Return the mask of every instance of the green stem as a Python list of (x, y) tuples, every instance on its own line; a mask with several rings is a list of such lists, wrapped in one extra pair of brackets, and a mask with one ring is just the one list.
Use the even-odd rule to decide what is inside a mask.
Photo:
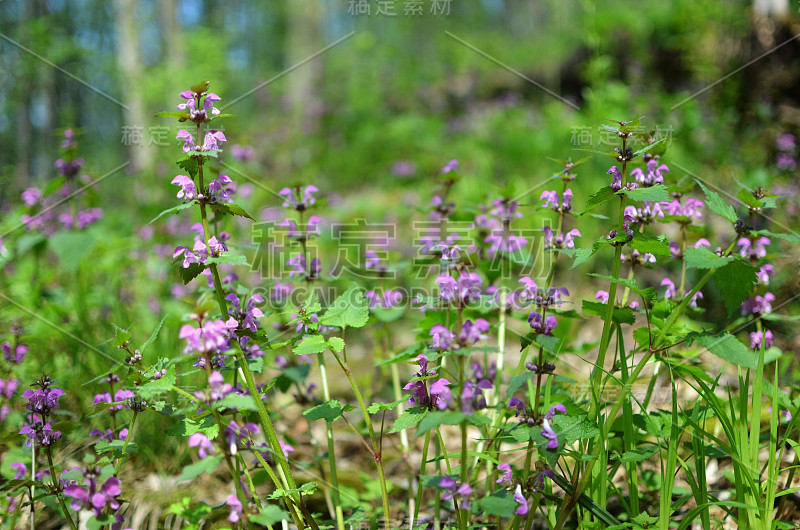
[[(430, 441), (431, 431), (430, 429), (426, 432), (423, 445), (420, 468), (420, 477), (424, 476), (427, 463), (427, 458), (429, 445)], [(417, 521), (422, 501), (423, 489), (421, 479), (419, 477), (417, 487), (416, 503), (414, 506), (414, 515), (410, 527), (414, 528)]]
[(68, 511), (60, 490), (60, 485), (55, 470), (50, 446), (46, 446), (47, 448), (46, 452), (52, 481), (53, 481), (53, 487), (60, 506), (72, 530), (78, 530)]
[[(344, 530), (344, 523), (343, 512), (340, 498), (338, 477), (335, 459), (335, 454), (332, 424), (331, 422), (326, 422), (326, 432), (328, 451), (328, 458), (332, 489), (331, 493), (338, 530)], [(328, 383), (327, 372), (323, 353), (319, 352), (318, 357), (323, 395), (326, 402), (331, 400)]]
[(131, 438), (132, 438), (138, 411), (134, 410), (133, 416), (129, 430), (124, 442), (122, 450), (122, 454), (118, 460), (115, 469), (115, 475), (118, 475), (122, 460), (126, 452), (127, 447)]
[(375, 460), (379, 478), (384, 515), (386, 525), (391, 525), (391, 514), (389, 506), (388, 492), (382, 460), (382, 455), (371, 419), (359, 387), (346, 363), (335, 351), (330, 350), (347, 377), (358, 403), (368, 429), (372, 447), (373, 455)]

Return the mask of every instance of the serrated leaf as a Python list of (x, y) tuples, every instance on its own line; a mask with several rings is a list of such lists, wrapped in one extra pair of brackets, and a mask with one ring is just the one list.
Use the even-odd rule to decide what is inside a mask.
[(213, 472), (220, 463), (223, 457), (219, 455), (210, 455), (194, 464), (191, 464), (184, 467), (180, 476), (177, 482), (192, 480), (204, 474)]
[(158, 394), (169, 391), (176, 382), (175, 366), (173, 365), (168, 367), (168, 372), (159, 379), (153, 379), (142, 385), (138, 389), (138, 393), (144, 400), (149, 400)]
[(395, 421), (390, 431), (388, 432), (392, 433), (399, 432), (415, 425), (421, 421), (429, 411), (423, 407), (412, 407), (399, 416)]
[(647, 201), (656, 202), (669, 201), (670, 197), (666, 187), (662, 184), (656, 184), (649, 187), (638, 187), (634, 189), (624, 189), (617, 192), (620, 194), (625, 194), (629, 199), (637, 201)]
[(319, 353), (323, 352), (328, 347), (324, 336), (320, 335), (306, 335), (302, 341), (295, 345), (292, 351), (295, 355), (301, 355)]
[(732, 262), (735, 258), (728, 256), (724, 257), (718, 256), (715, 253), (704, 247), (687, 247), (685, 254), (685, 259), (687, 268), (710, 269), (719, 268), (723, 267)]
[(332, 337), (327, 340), (327, 344), (330, 349), (338, 353), (342, 352), (345, 346), (345, 343), (343, 339), (339, 337)]
[(179, 418), (177, 422), (170, 426), (164, 433), (170, 436), (180, 436), (187, 437), (194, 433), (201, 432), (211, 439), (215, 438), (219, 432), (219, 426), (217, 425), (213, 416), (209, 414), (201, 418), (197, 421), (184, 417)]
[(157, 337), (167, 317), (165, 315), (161, 320), (147, 341), (139, 348), (141, 353), (144, 354), (144, 353), (150, 345)]
[(460, 425), (467, 417), (462, 411), (448, 411), (450, 410), (441, 411), (437, 410), (429, 413), (420, 421), (417, 430), (417, 435), (422, 434), (431, 429), (443, 425)]
[(580, 248), (576, 249), (573, 264), (570, 269), (573, 269), (587, 261), (598, 251), (610, 243), (605, 237), (598, 238), (590, 249)]
[(581, 216), (585, 214), (615, 197), (615, 192), (607, 185), (602, 188), (590, 196), (586, 208), (577, 215)]
[(187, 172), (193, 180), (196, 176), (199, 168), (199, 163), (197, 157), (189, 155), (177, 161), (176, 164), (182, 169)]
[(178, 271), (184, 284), (185, 285), (192, 281), (196, 277), (201, 274), (205, 267), (197, 263), (192, 263), (188, 268), (184, 268), (181, 266), (179, 266)]
[(214, 403), (214, 408), (217, 409), (225, 408), (242, 410), (257, 411), (259, 410), (253, 396), (249, 395), (234, 393), (230, 393), (221, 400)]
[(705, 193), (706, 201), (707, 206), (713, 211), (733, 223), (735, 223), (738, 219), (734, 208), (725, 202), (720, 195), (715, 192), (708, 189), (701, 181), (696, 179), (696, 181)]
[[(612, 320), (618, 323), (631, 324), (631, 325), (635, 323), (635, 316), (632, 309), (630, 307), (618, 308), (614, 307), (612, 314)], [(583, 300), (582, 303), (582, 311), (587, 314), (598, 316), (605, 317), (607, 310), (608, 304), (606, 303)]]
[(332, 422), (344, 414), (343, 413), (354, 408), (352, 405), (341, 406), (340, 401), (335, 399), (303, 411), (303, 415), (312, 421), (323, 419), (327, 422)]
[(554, 418), (553, 424), (556, 428), (560, 441), (563, 437), (563, 443), (569, 445), (579, 440), (592, 439), (600, 433), (599, 429), (586, 415), (576, 416), (559, 415)]
[(400, 399), (391, 403), (378, 403), (380, 402), (372, 403), (367, 409), (369, 414), (376, 414), (379, 412), (389, 411), (392, 410), (401, 404), (407, 402), (408, 398), (404, 397)]
[(800, 242), (800, 234), (795, 233), (789, 234), (772, 232), (768, 230), (759, 230), (751, 232), (754, 234), (774, 238), (780, 239), (791, 242)]
[(651, 445), (645, 448), (635, 449), (619, 454), (613, 454), (609, 457), (613, 460), (618, 460), (624, 463), (629, 463), (640, 462), (646, 460), (655, 454), (658, 450), (658, 445)]
[(164, 210), (161, 212), (146, 225), (152, 224), (158, 220), (162, 217), (168, 215), (176, 214), (181, 211), (193, 206), (194, 202), (186, 202), (174, 207)]
[(113, 344), (114, 347), (118, 347), (122, 346), (125, 342), (130, 340), (131, 336), (128, 330), (122, 328), (112, 323), (112, 325), (115, 331), (115, 338)]
[(338, 297), (319, 320), (320, 323), (328, 326), (347, 327), (363, 327), (367, 322), (369, 318), (369, 311), (367, 302), (363, 291), (360, 287), (353, 285), (344, 293)]
[(240, 206), (235, 204), (229, 204), (213, 203), (209, 206), (215, 211), (223, 215), (239, 216), (247, 218), (255, 221), (255, 219)]
[(634, 152), (633, 155), (635, 157), (645, 153), (649, 151), (667, 140), (667, 137), (664, 137)]
[(524, 384), (534, 376), (536, 372), (529, 371), (524, 372), (524, 373), (514, 376), (509, 383), (506, 392), (505, 399), (506, 403), (510, 400), (517, 391)]
[(248, 262), (246, 257), (242, 255), (234, 254), (227, 252), (222, 252), (219, 256), (209, 257), (207, 260), (207, 264), (222, 264), (238, 266), (245, 266), (249, 267), (251, 266)]
[(686, 339), (688, 343), (696, 342), (705, 348), (710, 352), (727, 361), (739, 366), (752, 369), (756, 369), (758, 358), (747, 347), (734, 336), (726, 332), (717, 336), (706, 333), (698, 333), (694, 332), (687, 335)]
[(740, 309), (741, 305), (750, 295), (757, 280), (757, 272), (756, 268), (740, 260), (735, 260), (716, 270), (713, 278), (714, 284), (723, 300), (729, 316)]
[(648, 236), (635, 231), (633, 240), (629, 242), (629, 246), (638, 251), (644, 253), (649, 253), (658, 256), (672, 256), (669, 247), (669, 241), (665, 235), (653, 236)]

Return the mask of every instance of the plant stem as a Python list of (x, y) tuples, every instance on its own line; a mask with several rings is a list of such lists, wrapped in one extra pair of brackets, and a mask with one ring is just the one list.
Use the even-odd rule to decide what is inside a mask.
[(386, 525), (391, 525), (391, 514), (389, 504), (387, 485), (383, 467), (381, 450), (378, 444), (377, 437), (368, 411), (359, 387), (346, 363), (335, 351), (331, 350), (338, 363), (346, 375), (357, 400), (368, 429), (380, 482), (384, 516)]
[[(333, 434), (332, 423), (326, 421), (326, 432), (328, 451), (328, 458), (332, 489), (331, 493), (338, 530), (344, 530), (344, 525), (343, 512), (339, 493), (338, 476), (336, 467)], [(323, 352), (319, 352), (318, 358), (323, 395), (326, 402), (331, 400), (328, 384), (327, 373)]]
[(130, 428), (124, 442), (122, 450), (122, 454), (118, 460), (115, 469), (115, 475), (118, 475), (122, 460), (125, 454), (129, 441), (132, 437), (138, 412), (139, 411), (134, 410), (134, 412), (131, 423)]
[[(72, 518), (67, 509), (67, 507), (61, 494), (60, 487), (53, 462), (51, 448), (50, 446), (47, 446), (46, 452), (52, 481), (55, 494), (61, 508), (72, 530), (78, 530)], [(32, 508), (31, 507), (33, 513), (33, 506)]]
[[(409, 528), (413, 528), (418, 519), (419, 511), (422, 503), (423, 487), (421, 480), (418, 479), (416, 502), (414, 506), (414, 514)], [(426, 433), (423, 445), (420, 468), (420, 477), (424, 476), (427, 463), (427, 458), (429, 445), (431, 434), (430, 428)]]

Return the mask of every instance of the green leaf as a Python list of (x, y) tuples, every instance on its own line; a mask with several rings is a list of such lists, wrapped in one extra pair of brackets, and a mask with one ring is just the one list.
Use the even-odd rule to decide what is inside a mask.
[(628, 288), (634, 292), (654, 303), (657, 294), (655, 289), (651, 288), (640, 288), (637, 283), (636, 279), (619, 278), (615, 278), (611, 276), (594, 273), (587, 274), (590, 276), (601, 278), (607, 281), (620, 284)]
[(187, 202), (171, 208), (164, 210), (160, 213), (148, 223), (148, 225), (152, 224), (158, 220), (162, 217), (168, 215), (176, 214), (183, 210), (193, 206), (194, 202)]
[(213, 408), (218, 409), (225, 408), (242, 410), (257, 411), (259, 410), (253, 397), (254, 396), (234, 393), (230, 393), (221, 400), (215, 403)]
[(138, 393), (143, 399), (148, 400), (161, 393), (168, 392), (175, 385), (176, 381), (175, 367), (172, 365), (168, 367), (168, 372), (159, 379), (153, 379), (142, 385), (138, 389)]
[(346, 327), (363, 327), (367, 322), (369, 318), (369, 309), (362, 289), (356, 285), (354, 285), (337, 298), (320, 319), (320, 324), (329, 326)]
[(199, 421), (184, 417), (179, 418), (177, 422), (170, 426), (164, 433), (170, 436), (180, 436), (187, 437), (195, 433), (199, 432), (204, 434), (211, 439), (215, 438), (219, 432), (219, 426), (217, 425), (213, 416), (209, 414), (199, 419)]
[(727, 361), (739, 366), (752, 369), (756, 369), (758, 358), (747, 347), (734, 336), (729, 333), (725, 332), (717, 336), (706, 333), (698, 333), (694, 332), (687, 335), (686, 339), (688, 343), (696, 342), (705, 348), (710, 352)]
[(419, 423), (417, 430), (417, 435), (422, 434), (431, 429), (439, 426), (443, 424), (448, 425), (460, 425), (467, 417), (462, 411), (450, 411), (446, 410), (444, 411), (433, 411), (427, 414)]
[(595, 241), (591, 249), (580, 248), (576, 249), (575, 256), (571, 269), (573, 269), (587, 261), (599, 250), (611, 243), (604, 236)]
[(307, 354), (320, 353), (326, 350), (328, 346), (324, 336), (320, 335), (307, 335), (303, 340), (294, 347), (292, 351), (296, 355), (302, 355)]
[(392, 410), (401, 404), (407, 402), (408, 397), (404, 397), (400, 399), (391, 403), (384, 403), (376, 402), (371, 404), (367, 409), (369, 414), (376, 414), (379, 412), (388, 411)]
[(160, 112), (154, 115), (154, 117), (165, 118), (177, 118), (181, 122), (187, 121), (190, 117), (189, 112), (185, 111), (168, 111)]
[(218, 455), (210, 455), (194, 464), (191, 464), (184, 467), (180, 476), (178, 482), (191, 480), (196, 478), (203, 474), (213, 472), (222, 460), (222, 456)]
[(105, 525), (110, 525), (116, 521), (108, 514), (104, 514), (100, 515), (94, 515), (86, 522), (86, 526), (87, 530), (101, 530)]
[(341, 406), (339, 400), (335, 399), (303, 411), (303, 415), (312, 421), (323, 419), (327, 422), (332, 422), (344, 414), (343, 413), (353, 409), (352, 405)]
[(790, 234), (778, 233), (772, 232), (768, 230), (758, 230), (756, 231), (752, 231), (753, 234), (774, 238), (780, 239), (791, 242), (800, 242), (800, 234), (794, 233)]
[(201, 274), (205, 267), (203, 265), (196, 263), (192, 263), (188, 268), (184, 268), (179, 265), (178, 271), (184, 284), (185, 285), (192, 281), (196, 277)]
[(569, 445), (579, 440), (592, 439), (596, 437), (600, 432), (596, 424), (589, 420), (586, 415), (572, 416), (557, 414), (554, 419), (553, 423), (558, 430), (559, 438), (565, 445)]
[(157, 337), (167, 317), (165, 315), (161, 320), (147, 341), (139, 348), (141, 353), (143, 354), (149, 346)]
[(280, 499), (280, 498), (292, 496), (296, 494), (312, 495), (317, 489), (317, 484), (314, 482), (309, 482), (302, 485), (301, 487), (292, 489), (278, 489), (274, 491), (269, 495), (268, 499)]
[(633, 155), (635, 157), (645, 153), (649, 151), (667, 140), (668, 138), (664, 137), (634, 152)]
[(669, 201), (670, 197), (666, 187), (662, 184), (656, 184), (649, 187), (638, 187), (634, 189), (624, 189), (617, 192), (620, 194), (625, 194), (629, 199), (637, 201), (647, 201), (656, 202)]
[(374, 366), (381, 366), (403, 362), (416, 358), (419, 354), (427, 349), (427, 342), (418, 342), (411, 345), (407, 348), (393, 357), (377, 363)]
[(735, 223), (738, 219), (734, 208), (725, 202), (720, 195), (715, 192), (708, 189), (700, 180), (695, 180), (705, 193), (706, 203), (711, 210), (733, 223)]
[(725, 257), (717, 256), (715, 253), (704, 247), (687, 247), (685, 254), (685, 259), (687, 268), (709, 269), (720, 268), (732, 262), (735, 258), (731, 257)]
[(740, 309), (741, 305), (750, 295), (757, 280), (757, 269), (754, 267), (740, 260), (734, 260), (716, 271), (713, 277), (714, 284), (723, 300), (729, 316)]
[[(259, 514), (249, 516), (250, 521), (263, 526), (272, 526), (284, 520), (290, 520), (290, 515), (278, 506), (273, 504), (269, 504), (263, 506)], [(219, 115), (218, 118), (224, 115)]]
[(643, 253), (649, 253), (658, 256), (671, 256), (671, 253), (669, 249), (669, 241), (665, 235), (653, 236), (648, 236), (635, 231), (633, 239), (629, 244), (633, 249)]
[(399, 416), (395, 421), (390, 431), (388, 432), (392, 433), (399, 432), (417, 424), (423, 419), (428, 412), (424, 407), (412, 407)]
[(581, 216), (585, 214), (615, 197), (615, 192), (607, 185), (602, 188), (590, 196), (589, 200), (585, 209), (577, 215)]
[(629, 463), (640, 462), (646, 460), (655, 454), (658, 450), (658, 445), (650, 445), (645, 448), (627, 451), (621, 454), (613, 454), (609, 457), (614, 460), (618, 460), (624, 463)]
[(229, 204), (213, 203), (210, 205), (212, 209), (219, 213), (223, 215), (239, 216), (247, 218), (255, 221), (255, 219), (240, 206), (235, 204)]
[(514, 516), (516, 510), (519, 505), (513, 498), (513, 493), (506, 489), (504, 489), (493, 493), (490, 495), (479, 500), (477, 504), (485, 515), (490, 515), (509, 518)]
[(756, 198), (753, 194), (751, 190), (745, 188), (741, 188), (737, 194), (737, 197), (746, 205), (750, 207), (760, 208), (763, 207), (762, 201)]
[(59, 259), (62, 267), (65, 271), (70, 272), (76, 271), (82, 262), (90, 255), (97, 242), (92, 234), (85, 232), (59, 232), (50, 238), (50, 248), (55, 252)]
[(343, 339), (339, 337), (332, 337), (327, 340), (327, 344), (330, 349), (338, 353), (342, 352), (345, 346), (345, 343)]
[[(606, 303), (583, 300), (582, 303), (582, 311), (587, 314), (605, 317), (608, 305), (607, 303)], [(612, 319), (618, 323), (630, 324), (631, 325), (635, 323), (635, 315), (630, 307), (620, 308), (614, 307), (612, 315)]]
[(515, 376), (514, 376), (509, 383), (506, 393), (505, 397), (505, 401), (508, 402), (521, 387), (530, 379), (536, 374), (531, 371), (527, 371), (523, 373)]
[(177, 165), (182, 169), (187, 172), (192, 179), (196, 177), (199, 167), (199, 163), (197, 157), (189, 155), (177, 161)]
[(222, 264), (244, 266), (251, 266), (248, 262), (246, 257), (242, 255), (234, 254), (227, 252), (222, 252), (219, 256), (211, 257), (207, 259), (207, 264)]
[(128, 330), (121, 328), (115, 324), (111, 323), (115, 331), (114, 347), (118, 347), (122, 346), (125, 342), (130, 340), (131, 336)]

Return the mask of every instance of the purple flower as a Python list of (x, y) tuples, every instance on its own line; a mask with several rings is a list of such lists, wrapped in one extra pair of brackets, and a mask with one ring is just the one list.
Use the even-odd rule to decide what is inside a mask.
[(431, 329), (430, 334), (433, 339), (432, 343), (432, 347), (436, 349), (448, 350), (452, 347), (455, 334), (453, 333), (442, 324), (436, 324)]
[[(83, 470), (86, 486), (81, 486), (74, 484), (67, 486), (64, 490), (64, 494), (73, 499), (70, 506), (73, 510), (77, 511), (81, 509), (85, 509), (93, 511), (97, 516), (101, 515), (107, 507), (111, 510), (115, 511), (120, 507), (117, 497), (121, 494), (120, 483), (119, 479), (114, 476), (109, 477), (98, 489), (97, 478), (100, 474), (99, 468)], [(116, 520), (121, 523), (121, 516)]]
[(557, 191), (553, 190), (549, 191), (545, 191), (540, 195), (540, 200), (544, 201), (541, 206), (544, 208), (549, 208), (558, 211), (559, 205), (560, 200)]
[(43, 196), (42, 192), (37, 188), (31, 187), (24, 190), (21, 196), (23, 202), (26, 206), (30, 207), (34, 206), (40, 202)]
[(544, 233), (544, 249), (559, 248), (574, 248), (574, 237), (581, 237), (581, 232), (577, 229), (573, 229), (565, 234), (561, 232), (557, 237), (549, 226), (545, 226), (542, 230)]
[(447, 379), (441, 378), (431, 384), (430, 393), (431, 404), (440, 410), (446, 409), (452, 396), (449, 387), (451, 383)]
[(22, 479), (26, 477), (28, 472), (27, 467), (24, 463), (19, 462), (15, 462), (10, 465), (10, 469), (15, 470), (14, 480), (18, 480)]
[(35, 442), (43, 446), (50, 446), (60, 439), (62, 433), (58, 431), (53, 431), (53, 430), (49, 422), (43, 425), (40, 423), (35, 423), (33, 426), (25, 424), (20, 431), (20, 434), (27, 436), (28, 440), (25, 445), (30, 448), (34, 442)]
[(189, 176), (183, 175), (177, 175), (171, 182), (171, 184), (180, 186), (182, 188), (178, 191), (177, 198), (181, 199), (185, 197), (188, 201), (197, 198), (197, 194), (194, 182)]
[(21, 383), (17, 379), (9, 379), (7, 382), (0, 378), (0, 396), (7, 399), (11, 399)]
[(501, 463), (497, 469), (502, 472), (501, 477), (495, 482), (499, 484), (504, 483), (511, 484), (513, 477), (513, 473), (509, 464), (507, 463)]
[(767, 253), (766, 246), (770, 244), (771, 240), (766, 237), (761, 237), (752, 241), (748, 238), (743, 237), (736, 243), (740, 248), (740, 255), (745, 258), (748, 258), (754, 261), (766, 257)]
[(231, 420), (228, 427), (224, 430), (223, 435), (227, 443), (231, 455), (237, 455), (239, 445), (244, 443), (249, 445), (252, 435), (259, 432), (258, 426), (253, 423), (248, 423), (240, 427), (235, 421)]
[(757, 278), (759, 282), (765, 285), (768, 285), (770, 276), (774, 275), (775, 271), (773, 266), (770, 264), (763, 264), (760, 268), (757, 274)]
[(778, 150), (785, 151), (791, 151), (796, 146), (795, 138), (792, 134), (787, 133), (781, 134), (776, 137), (776, 146)]
[(226, 503), (230, 507), (231, 511), (227, 521), (232, 523), (236, 523), (242, 518), (244, 513), (242, 504), (237, 497), (238, 496), (232, 494), (227, 498)]
[(218, 371), (213, 371), (208, 378), (208, 382), (211, 390), (210, 397), (211, 401), (217, 401), (223, 399), (225, 396), (234, 392), (234, 388), (229, 384), (225, 383), (222, 374)]
[(509, 402), (508, 407), (516, 409), (515, 416), (516, 418), (521, 414), (525, 414), (525, 406), (522, 400), (518, 398), (512, 398)]
[(553, 330), (557, 325), (557, 321), (555, 317), (549, 314), (545, 319), (543, 324), (542, 319), (542, 315), (537, 312), (533, 312), (529, 315), (528, 320), (529, 324), (534, 331), (538, 334), (551, 335)]
[(198, 447), (198, 456), (202, 459), (215, 452), (213, 444), (207, 436), (199, 432), (193, 434), (189, 437), (188, 444), (189, 447)]
[(609, 295), (608, 291), (598, 290), (595, 295), (595, 299), (605, 304), (607, 304), (609, 300)]
[(243, 146), (236, 144), (231, 146), (231, 153), (235, 160), (242, 162), (246, 162), (252, 159), (254, 154), (254, 149), (250, 146)]
[(772, 312), (772, 307), (771, 303), (775, 301), (775, 296), (771, 293), (767, 292), (763, 296), (758, 295), (743, 302), (741, 307), (742, 315), (753, 314), (766, 314)]
[(222, 174), (208, 184), (208, 188), (211, 202), (224, 203), (228, 203), (232, 202), (231, 196), (233, 195), (235, 189), (235, 185), (228, 175)]
[(519, 505), (515, 512), (518, 515), (524, 515), (528, 513), (529, 509), (528, 502), (524, 495), (523, 496), (521, 485), (517, 484), (513, 497), (514, 501)]
[(658, 162), (654, 159), (652, 159), (647, 162), (647, 173), (645, 173), (639, 168), (634, 169), (631, 173), (631, 175), (642, 187), (649, 187), (654, 185), (663, 183), (663, 173), (670, 171), (664, 163), (658, 166)]
[(304, 187), (300, 186), (292, 188), (285, 187), (277, 193), (284, 198), (283, 207), (290, 207), (300, 211), (304, 210), (315, 203), (315, 199), (312, 194), (318, 192), (318, 187), (311, 185)]
[(549, 477), (552, 481), (554, 478), (554, 472), (550, 469), (546, 469), (537, 475), (534, 481), (534, 491), (542, 491), (544, 488), (544, 481), (545, 477)]
[(779, 153), (776, 158), (776, 163), (777, 167), (781, 170), (792, 171), (797, 167), (797, 161), (795, 157), (789, 153)]
[(459, 163), (456, 159), (452, 159), (442, 168), (441, 173), (446, 174), (454, 171), (459, 167)]
[(203, 151), (220, 150), (220, 143), (226, 141), (225, 135), (220, 131), (215, 130), (211, 130), (207, 132), (204, 138)]
[(193, 136), (185, 129), (181, 129), (177, 134), (176, 139), (184, 141), (183, 152), (187, 153), (195, 149), (195, 145)]
[(435, 283), (438, 285), (441, 299), (446, 301), (450, 301), (456, 299), (456, 294), (457, 282), (449, 273), (442, 273), (436, 278)]
[(547, 421), (553, 421), (556, 411), (562, 414), (566, 414), (566, 410), (564, 404), (554, 404), (549, 410), (544, 417)]
[(763, 344), (766, 348), (770, 348), (773, 344), (773, 335), (770, 330), (766, 330), (766, 332), (759, 331), (753, 332), (749, 334), (751, 342), (751, 349), (761, 349)]
[(608, 186), (614, 191), (619, 191), (622, 186), (622, 174), (620, 170), (616, 166), (612, 166), (606, 173), (612, 175), (612, 183)]
[(63, 390), (59, 388), (52, 388), (48, 387), (44, 388), (38, 388), (35, 390), (26, 390), (21, 396), (29, 400), (26, 408), (35, 413), (44, 416), (48, 416), (52, 414), (53, 410), (59, 408), (59, 398), (65, 394)]
[(541, 435), (549, 440), (546, 447), (548, 450), (552, 450), (558, 448), (558, 440), (557, 436), (555, 432), (550, 425), (549, 421), (546, 418), (542, 420), (542, 426)]
[(469, 318), (465, 321), (459, 334), (459, 340), (462, 345), (468, 347), (474, 345), (478, 340), (487, 340), (490, 325), (489, 322), (481, 318), (477, 318), (474, 323)]
[(225, 350), (229, 349), (229, 330), (224, 321), (220, 320), (208, 320), (203, 323), (197, 328), (188, 323), (182, 326), (179, 333), (179, 338), (186, 339), (187, 343), (184, 353), (190, 353), (195, 352), (201, 354), (215, 353), (219, 350)]
[(465, 381), (460, 397), (462, 413), (467, 414), (471, 414), (475, 411), (486, 407), (486, 401), (482, 391), (484, 389), (488, 389), (493, 387), (492, 383), (488, 380), (482, 379), (477, 384), (470, 380)]
[(456, 499), (460, 499), (461, 504), (460, 504), (459, 509), (468, 510), (470, 507), (468, 498), (472, 493), (472, 488), (466, 483), (462, 484), (458, 486), (454, 479), (450, 477), (443, 477), (438, 485), (446, 491), (442, 496), (443, 500), (448, 501)]

